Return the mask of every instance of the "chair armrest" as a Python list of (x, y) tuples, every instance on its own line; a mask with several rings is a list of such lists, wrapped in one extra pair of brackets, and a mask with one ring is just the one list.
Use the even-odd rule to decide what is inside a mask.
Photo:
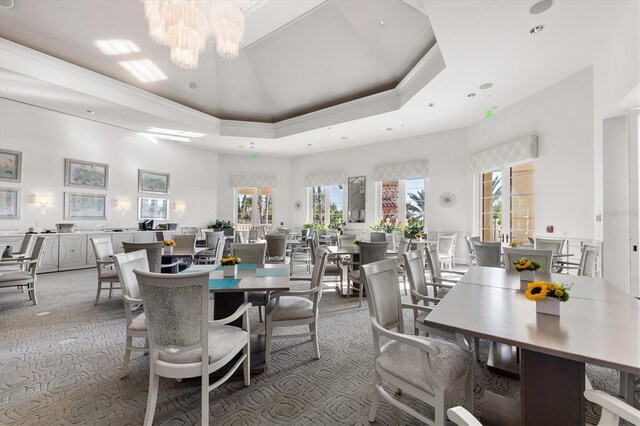
[(463, 272), (451, 270), (441, 270), (441, 272), (449, 273), (450, 274), (458, 275), (462, 276), (466, 274)]
[(432, 356), (438, 355), (440, 353), (440, 349), (427, 340), (420, 339), (416, 337), (403, 334), (386, 329), (379, 325), (374, 317), (371, 317), (372, 327), (377, 333), (399, 342), (403, 343), (423, 351)]
[(468, 411), (463, 407), (461, 406), (458, 406), (447, 409), (447, 415), (449, 419), (459, 426), (482, 426), (482, 424)]
[(410, 304), (406, 303), (402, 303), (401, 306), (404, 310), (405, 309), (417, 310), (430, 313), (433, 309), (434, 308), (422, 305)]
[(605, 416), (605, 410), (633, 424), (637, 424), (638, 418), (640, 418), (640, 411), (616, 398), (600, 390), (586, 390), (584, 393), (584, 397), (589, 401), (601, 406), (603, 410), (602, 416)]
[(580, 265), (580, 264), (575, 262), (561, 261), (556, 261), (558, 262), (553, 262), (557, 265), (562, 265), (563, 267), (567, 267), (567, 268), (572, 266), (579, 267)]
[(209, 324), (214, 325), (225, 325), (230, 323), (234, 321), (240, 317), (248, 311), (252, 307), (252, 303), (243, 303), (233, 314), (227, 317), (222, 319), (209, 321)]
[(141, 305), (143, 304), (142, 299), (137, 299), (131, 298), (125, 295), (123, 295), (123, 300), (130, 305)]
[(2, 261), (0, 262), (0, 266), (15, 266), (34, 263), (38, 261), (37, 260), (33, 260), (26, 258), (25, 259), (21, 259)]
[(161, 263), (161, 268), (167, 268), (179, 265), (181, 263), (178, 261), (170, 263)]
[(110, 266), (114, 265), (114, 260), (96, 260), (96, 263), (98, 267), (105, 266)]
[[(455, 283), (454, 284), (458, 282), (458, 280), (448, 279), (437, 276), (432, 277), (435, 278), (440, 281), (451, 283)], [(440, 283), (429, 283), (432, 284), (442, 284)]]
[[(308, 290), (283, 291), (273, 292), (269, 295), (269, 299), (278, 299), (283, 296), (295, 296), (293, 297), (308, 296), (317, 293), (320, 289), (318, 287)], [(279, 300), (276, 300), (276, 304), (274, 308), (277, 308), (279, 304)]]
[(418, 293), (413, 290), (411, 290), (411, 295), (412, 295), (418, 299), (423, 301), (436, 303), (436, 304), (440, 302), (442, 299), (426, 296)]
[(446, 282), (451, 282), (454, 284), (440, 283), (426, 282), (426, 285), (430, 285), (436, 287), (447, 288), (452, 289), (457, 283), (457, 281), (448, 281)]

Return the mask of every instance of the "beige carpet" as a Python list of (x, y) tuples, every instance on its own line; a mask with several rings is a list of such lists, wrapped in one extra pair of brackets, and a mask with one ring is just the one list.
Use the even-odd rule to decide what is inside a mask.
[[(141, 424), (144, 417), (148, 380), (148, 357), (134, 352), (128, 378), (120, 379), (124, 344), (124, 315), (120, 292), (116, 291), (112, 300), (103, 293), (100, 305), (94, 306), (96, 279), (95, 269), (41, 275), (38, 284), (39, 305), (33, 306), (26, 295), (0, 295), (0, 425), (126, 425)], [(280, 340), (275, 342), (271, 365), (266, 373), (252, 377), (250, 387), (245, 388), (240, 381), (234, 379), (210, 394), (211, 425), (350, 425), (366, 423), (373, 392), (372, 341), (367, 307), (357, 308), (357, 299), (339, 297), (327, 284), (321, 304), (320, 335), (321, 359), (315, 361), (311, 344), (298, 340)], [(200, 398), (199, 379), (178, 382), (162, 378), (154, 424), (195, 424), (200, 422)], [(475, 393), (474, 414), (480, 416), (483, 390), (488, 389), (505, 396), (517, 399), (519, 388), (518, 381), (489, 373), (483, 364), (476, 364), (474, 374)], [(595, 388), (615, 392), (618, 381), (617, 372), (588, 365), (588, 376)], [(377, 424), (415, 424), (414, 420), (383, 402), (379, 411)], [(586, 418), (594, 424), (599, 416), (589, 404)], [(254, 332), (263, 332), (254, 308), (252, 326)], [(423, 412), (429, 412), (425, 405), (416, 402), (414, 407)]]

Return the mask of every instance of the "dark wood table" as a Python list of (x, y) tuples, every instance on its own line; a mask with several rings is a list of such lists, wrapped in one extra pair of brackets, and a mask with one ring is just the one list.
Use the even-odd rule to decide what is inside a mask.
[(514, 419), (514, 424), (535, 425), (558, 424), (574, 425), (585, 424), (584, 416), (585, 362), (640, 375), (640, 335), (637, 328), (640, 323), (640, 302), (602, 279), (551, 274), (552, 280), (558, 282), (573, 282), (570, 301), (561, 304), (560, 317), (536, 313), (535, 303), (527, 300), (519, 289), (519, 277), (501, 268), (472, 267), (428, 316), (424, 323), (432, 327), (516, 346), (521, 349), (520, 368), (520, 402), (519, 419)]
[[(247, 301), (247, 292), (257, 292), (286, 291), (290, 289), (289, 264), (266, 264), (264, 265), (252, 265), (256, 268), (248, 269), (241, 269), (245, 266), (240, 265), (236, 279), (240, 280), (233, 287), (219, 287), (222, 282), (218, 280), (224, 279), (222, 270), (217, 270), (218, 265), (193, 265), (181, 273), (188, 273), (192, 271), (210, 271), (210, 292), (214, 293), (214, 319), (223, 319), (233, 314), (241, 305)], [(251, 374), (258, 374), (265, 371), (265, 340), (264, 335), (252, 335), (250, 344), (251, 358)], [(258, 269), (275, 270), (283, 270), (286, 272), (281, 276), (256, 276)], [(242, 317), (230, 324), (241, 328), (242, 324)], [(240, 369), (238, 374), (242, 373)]]

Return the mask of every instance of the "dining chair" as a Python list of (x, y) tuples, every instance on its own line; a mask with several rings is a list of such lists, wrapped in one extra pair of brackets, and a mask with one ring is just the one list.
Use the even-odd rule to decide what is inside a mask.
[[(267, 243), (249, 243), (245, 244), (237, 243), (231, 243), (231, 255), (240, 258), (242, 264), (256, 264), (259, 268), (265, 264), (265, 256)], [(262, 307), (266, 306), (269, 300), (269, 292), (247, 292), (247, 301), (258, 308), (259, 317), (259, 321), (263, 323)]]
[(618, 425), (622, 419), (631, 424), (636, 426), (640, 426), (640, 410), (637, 409), (623, 402), (617, 398), (608, 394), (604, 391), (591, 389), (584, 391), (584, 397), (589, 401), (602, 407), (602, 410), (598, 426), (603, 426)]
[(477, 266), (494, 267), (502, 267), (501, 255), (502, 245), (500, 242), (491, 242), (473, 241), (472, 244), (473, 249)]
[(448, 418), (457, 426), (483, 426), (468, 410), (461, 406), (457, 406), (448, 409), (447, 414)]
[[(149, 351), (146, 317), (144, 311), (134, 318), (131, 312), (138, 309), (142, 304), (139, 286), (134, 270), (149, 272), (149, 265), (147, 257), (147, 252), (144, 250), (139, 250), (134, 252), (117, 254), (113, 256), (115, 266), (122, 289), (125, 318), (126, 335), (124, 360), (122, 370), (122, 377), (128, 376), (128, 367), (131, 357), (131, 351)], [(142, 347), (133, 345), (133, 338), (142, 338), (146, 340)]]
[(386, 233), (382, 232), (371, 232), (370, 235), (370, 242), (386, 242), (387, 240)]
[(403, 254), (409, 250), (411, 239), (405, 238), (404, 237), (399, 239), (399, 242), (397, 246), (397, 253), (396, 258), (398, 262), (398, 270), (400, 275), (402, 276), (405, 295), (409, 294), (408, 293), (407, 288), (407, 280)]
[[(378, 242), (361, 242), (359, 245), (359, 263), (355, 264), (351, 263), (355, 267), (365, 265), (371, 263), (380, 261), (386, 258), (388, 248), (388, 244), (385, 240)], [(359, 307), (361, 307), (363, 294), (366, 291), (360, 269), (359, 268), (351, 271), (347, 274), (347, 295), (351, 295), (354, 289), (359, 292)], [(353, 284), (359, 284), (357, 289)]]
[(250, 229), (248, 233), (248, 241), (249, 243), (253, 242), (258, 239), (259, 235), (259, 230), (257, 229)]
[(247, 231), (236, 231), (236, 236), (235, 234), (238, 243), (248, 243), (249, 241), (247, 237), (248, 234)]
[[(443, 270), (440, 266), (439, 257), (436, 244), (428, 244), (426, 249), (425, 262), (429, 271), (431, 280), (429, 284), (432, 288), (434, 297), (441, 299), (443, 298), (464, 273), (451, 270)], [(448, 277), (444, 278), (443, 273), (447, 273)]]
[(600, 250), (597, 245), (583, 244), (580, 259), (578, 263), (566, 261), (556, 261), (556, 265), (560, 268), (561, 272), (566, 269), (567, 271), (576, 270), (578, 276), (585, 276), (594, 277), (597, 273), (597, 261)]
[(470, 260), (470, 265), (475, 265), (476, 263), (475, 254), (473, 246), (473, 242), (477, 242), (481, 240), (479, 236), (468, 237), (464, 236), (465, 240), (467, 249), (467, 254)]
[(205, 233), (206, 244), (209, 251), (213, 251), (215, 253), (216, 248), (218, 247), (217, 242), (219, 238), (224, 238), (226, 234), (222, 231), (210, 231), (210, 230)]
[[(324, 272), (324, 277), (333, 276), (331, 277), (339, 278), (340, 286), (340, 290), (342, 294), (342, 292), (344, 281), (344, 270), (340, 263), (340, 256), (331, 255), (327, 261)], [(317, 234), (314, 233), (308, 240), (309, 244), (310, 254), (312, 265), (315, 261), (316, 255), (318, 251), (321, 247), (318, 240)]]
[(356, 235), (352, 234), (343, 234), (337, 236), (337, 243), (338, 247), (340, 247), (353, 246), (355, 241), (356, 241)]
[(442, 268), (446, 267), (450, 270), (454, 263), (454, 256), (455, 242), (457, 238), (457, 233), (452, 234), (437, 234), (437, 246), (438, 258)]
[(514, 262), (522, 258), (538, 262), (541, 266), (541, 272), (550, 273), (552, 272), (553, 258), (553, 254), (552, 250), (527, 249), (509, 248), (503, 247), (505, 268), (508, 270), (515, 270)]
[(140, 250), (146, 250), (149, 267), (149, 271), (153, 273), (161, 273), (163, 269), (166, 271), (171, 271), (178, 265), (178, 261), (167, 263), (162, 263), (162, 253), (163, 249), (162, 242), (156, 241), (157, 242), (142, 243), (122, 242), (124, 253), (128, 253)]
[[(98, 278), (97, 290), (94, 305), (98, 304), (101, 292), (106, 290), (110, 291), (108, 297), (111, 298), (114, 289), (119, 289), (122, 287), (114, 287), (114, 283), (119, 283), (119, 279), (117, 271), (114, 269), (114, 265), (112, 257), (114, 253), (111, 238), (109, 237), (101, 237), (97, 238), (90, 238), (96, 261)], [(109, 283), (109, 287), (103, 287), (103, 283)]]
[(35, 239), (33, 234), (25, 234), (20, 248), (18, 252), (13, 252), (11, 258), (0, 258), (0, 272), (4, 273), (8, 272), (25, 271), (29, 263), (22, 262), (16, 263), (15, 261), (19, 259), (24, 259), (30, 257)]
[[(440, 426), (446, 423), (446, 407), (457, 398), (460, 391), (465, 390), (465, 406), (471, 410), (473, 405), (473, 367), (471, 351), (464, 343), (464, 338), (459, 335), (456, 343), (441, 339), (409, 335), (405, 335), (402, 308), (414, 309), (415, 305), (402, 303), (395, 260), (391, 259), (360, 266), (368, 294), (368, 303), (373, 335), (375, 363), (375, 390), (369, 417), (370, 423), (375, 421), (380, 397), (406, 413), (425, 423)], [(390, 385), (411, 396), (433, 407), (435, 414), (433, 419), (428, 418), (407, 404), (396, 399), (383, 388), (383, 383)], [(383, 345), (381, 337), (388, 338)]]
[(220, 262), (223, 256), (226, 237), (219, 237), (216, 242), (217, 246), (212, 250), (207, 249), (206, 251), (200, 253), (194, 257), (193, 264), (207, 264), (220, 265)]
[(287, 255), (286, 247), (287, 235), (268, 235), (265, 237), (266, 241), (266, 259), (267, 263), (288, 263), (289, 259)]
[(533, 248), (540, 250), (552, 250), (554, 256), (552, 259), (553, 263), (552, 265), (552, 269), (549, 269), (548, 272), (558, 272), (562, 269), (558, 266), (556, 266), (556, 261), (560, 259), (560, 255), (562, 255), (562, 251), (565, 241), (563, 238), (550, 238), (536, 237), (534, 240), (534, 244)]
[(188, 235), (175, 235), (173, 238), (176, 244), (174, 249), (191, 249), (195, 248), (197, 236), (196, 234), (190, 234)]
[[(271, 349), (271, 340), (276, 339), (286, 339), (310, 337), (314, 345), (316, 359), (320, 359), (317, 324), (319, 310), (318, 306), (322, 296), (322, 285), (325, 268), (329, 252), (325, 249), (318, 249), (314, 263), (309, 290), (274, 292), (270, 295), (270, 300), (266, 306), (265, 325), (266, 344), (265, 349), (265, 366), (269, 366)], [(308, 333), (273, 335), (273, 329), (277, 327), (297, 327), (306, 325), (310, 328)]]
[[(248, 313), (251, 303), (244, 303), (230, 317), (209, 321), (209, 271), (180, 275), (158, 274), (135, 270), (145, 311), (148, 330), (150, 357), (149, 390), (144, 425), (152, 426), (157, 400), (160, 377), (180, 379), (195, 377), (201, 377), (201, 424), (209, 424), (209, 393), (228, 380), (239, 367), (243, 367), (244, 386), (250, 386), (250, 333)], [(209, 375), (230, 363), (234, 364), (222, 378), (210, 384)], [(242, 328), (227, 325), (242, 317)], [(233, 358), (242, 353), (237, 360)]]
[(14, 266), (18, 269), (12, 271), (0, 273), (0, 288), (11, 288), (16, 287), (16, 292), (26, 292), (35, 306), (37, 303), (36, 288), (37, 276), (37, 272), (44, 247), (46, 242), (44, 237), (37, 237), (32, 249), (30, 257), (17, 259), (12, 261), (3, 262), (9, 267)]

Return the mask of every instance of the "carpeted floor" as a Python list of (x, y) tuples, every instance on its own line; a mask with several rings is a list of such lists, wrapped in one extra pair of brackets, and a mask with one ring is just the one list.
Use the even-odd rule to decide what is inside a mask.
[[(148, 357), (138, 352), (133, 355), (128, 378), (120, 378), (124, 347), (124, 318), (123, 305), (119, 291), (109, 300), (104, 292), (99, 305), (93, 306), (96, 283), (95, 269), (40, 275), (38, 283), (38, 306), (33, 306), (26, 295), (0, 295), (0, 424), (7, 425), (126, 425), (141, 424), (144, 418), (148, 383)], [(319, 330), (322, 359), (314, 360), (312, 345), (301, 340), (279, 340), (275, 342), (270, 368), (266, 373), (252, 377), (250, 387), (243, 387), (241, 380), (233, 379), (210, 394), (211, 425), (346, 425), (365, 424), (373, 392), (373, 371), (372, 340), (367, 307), (357, 308), (357, 298), (341, 298), (332, 289), (332, 284), (326, 284), (322, 299)], [(200, 391), (198, 378), (179, 382), (161, 378), (155, 424), (195, 424), (200, 422)], [(489, 373), (483, 364), (476, 364), (474, 374), (474, 415), (481, 415), (483, 390), (488, 389), (511, 398), (518, 398), (519, 381)], [(619, 377), (614, 370), (588, 366), (588, 375), (593, 387), (615, 393)], [(382, 401), (376, 423), (393, 425), (416, 424), (414, 420)], [(587, 405), (587, 421), (594, 424), (599, 416), (599, 408)], [(257, 309), (252, 309), (252, 329), (254, 333), (264, 332), (257, 318)], [(414, 402), (420, 412), (429, 412), (426, 405)], [(483, 344), (484, 358), (488, 347)], [(415, 401), (402, 395), (402, 400)], [(462, 394), (458, 404), (465, 402)], [(293, 287), (306, 285), (298, 282)]]

